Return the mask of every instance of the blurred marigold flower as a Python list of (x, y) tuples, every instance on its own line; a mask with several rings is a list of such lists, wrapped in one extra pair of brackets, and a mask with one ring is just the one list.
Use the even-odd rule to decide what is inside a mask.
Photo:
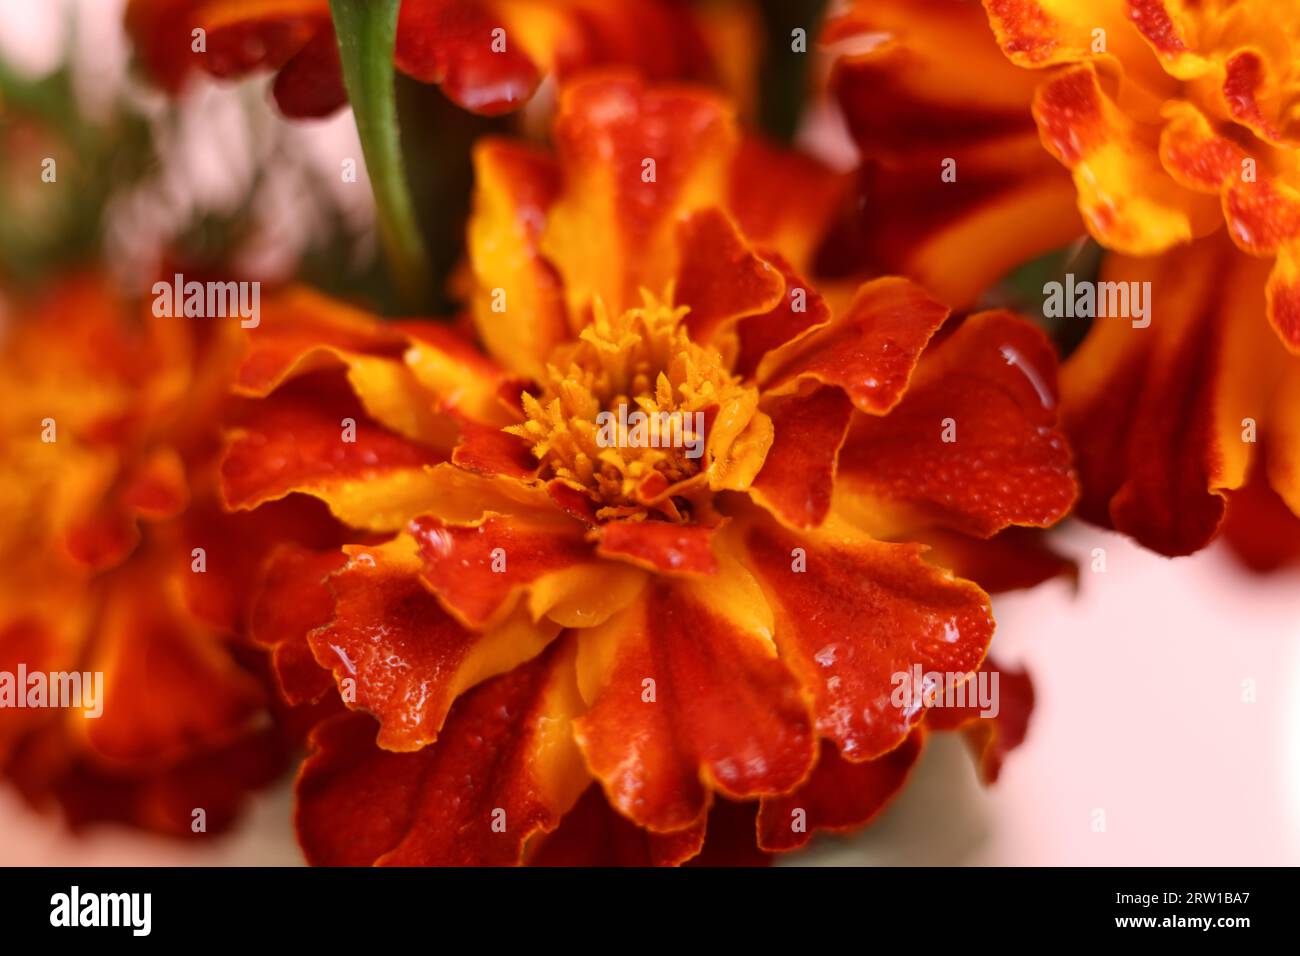
[(282, 771), (294, 746), (292, 722), (277, 698), (264, 692), (258, 649), (235, 641), (262, 551), (281, 538), (326, 546), (337, 539), (337, 526), (319, 506), (289, 501), (256, 517), (225, 514), (217, 502), (214, 465), (219, 446), (218, 417), (228, 405), (229, 372), (238, 354), (238, 339), (215, 327), (198, 334), (184, 321), (160, 321), (129, 305), (98, 275), (68, 276), (35, 301), (13, 300), (0, 361), (6, 399), (0, 412), (0, 504), (7, 515), (0, 538), (0, 671), (103, 673), (101, 715), (89, 719), (78, 709), (5, 709), (0, 724), (0, 768), (34, 804), (58, 801), (73, 825), (107, 818), (175, 834), (219, 830), (230, 824), (248, 788), (267, 783)]
[[(439, 84), (450, 99), (471, 112), (493, 115), (517, 109), (528, 101), (546, 75), (564, 77), (585, 67), (625, 63), (656, 79), (680, 78), (720, 83), (738, 95), (752, 87), (757, 45), (755, 12), (747, 2), (727, 2), (697, 6), (672, 0), (624, 0), (617, 4), (588, 0), (537, 3), (526, 0), (402, 0), (394, 56), (396, 69), (421, 82)], [(151, 74), (166, 88), (177, 91), (195, 69), (220, 77), (240, 76), (259, 68), (275, 71), (274, 98), (285, 115), (302, 118), (328, 115), (347, 103), (328, 0), (130, 0), (126, 24)], [(196, 49), (195, 30), (203, 30), (203, 50)]]
[[(253, 399), (230, 436), (220, 475), (227, 505), (252, 510), (299, 492), (315, 496), (369, 540), (337, 550), (284, 547), (270, 564), (252, 617), (254, 638), (272, 649), (283, 691), (295, 703), (340, 696), (352, 711), (319, 724), (298, 782), (297, 830), (312, 863), (395, 864), (733, 861), (802, 845), (816, 828), (847, 829), (870, 820), (902, 784), (931, 726), (967, 731), (988, 779), (1024, 733), (1031, 693), (1026, 676), (1005, 671), (1000, 717), (890, 705), (893, 675), (911, 668), (965, 674), (984, 667), (993, 624), (985, 591), (928, 559), (945, 554), (974, 569), (1010, 526), (1046, 527), (1067, 513), (1077, 495), (1067, 447), (1056, 427), (1055, 356), (1041, 331), (1005, 311), (983, 312), (941, 331), (949, 312), (908, 279), (886, 278), (822, 294), (803, 279), (844, 184), (810, 160), (740, 138), (727, 102), (693, 87), (654, 87), (617, 73), (587, 77), (561, 92), (552, 153), (503, 138), (479, 141), (465, 289), (478, 349), (461, 330), (420, 322), (385, 323), (302, 290), (269, 301), (236, 375), (237, 391)], [(620, 428), (601, 437), (600, 415), (620, 409), (683, 415), (702, 445), (641, 443)]]
[[(984, 0), (984, 17), (973, 4), (861, 2), (827, 26), (825, 40), (840, 45), (834, 83), (851, 128), (870, 163), (862, 179), (869, 216), (916, 204), (900, 241), (884, 248), (868, 237), (850, 258), (860, 264), (885, 260), (961, 305), (1026, 259), (1068, 242), (1081, 225), (1107, 250), (1101, 281), (1150, 283), (1151, 328), (1132, 329), (1122, 320), (1100, 318), (1062, 373), (1063, 418), (1078, 457), (1083, 493), (1078, 512), (1091, 521), (1118, 528), (1166, 555), (1186, 554), (1206, 545), (1224, 523), (1230, 492), (1235, 506), (1226, 530), (1252, 563), (1265, 566), (1300, 548), (1300, 290), (1296, 264), (1300, 246), (1300, 123), (1293, 106), (1300, 83), (1300, 7), (1269, 2), (1192, 4), (1171, 0), (1113, 0), (1085, 5), (1061, 0)], [(955, 163), (955, 183), (939, 182), (936, 171), (945, 159)]]

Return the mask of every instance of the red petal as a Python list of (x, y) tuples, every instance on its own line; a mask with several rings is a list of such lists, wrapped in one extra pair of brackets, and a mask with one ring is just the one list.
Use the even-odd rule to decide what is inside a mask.
[(677, 830), (698, 824), (707, 808), (711, 789), (737, 797), (783, 792), (797, 785), (809, 771), (814, 755), (811, 720), (803, 693), (792, 675), (774, 655), (756, 587), (744, 572), (730, 566), (727, 572), (696, 584), (656, 578), (639, 600), (601, 626), (580, 632), (579, 681), (591, 709), (574, 727), (588, 765), (602, 781), (610, 804), (637, 824), (659, 831)]
[(544, 656), (475, 688), (456, 703), (438, 743), (413, 753), (393, 754), (373, 746), (374, 723), (361, 715), (349, 715), (321, 724), (312, 736), (313, 753), (304, 764), (297, 783), (296, 826), (309, 863), (320, 865), (497, 865), (518, 863), (529, 836), (553, 829), (590, 782), (572, 740), (569, 724), (580, 703), (573, 681), (572, 654), (558, 644)]
[(786, 293), (779, 303), (765, 313), (744, 318), (736, 326), (740, 349), (733, 369), (739, 376), (750, 377), (756, 373), (764, 356), (814, 328), (830, 322), (830, 311), (823, 298), (776, 253), (765, 253), (765, 258), (784, 275)]
[(250, 635), (253, 640), (272, 651), (272, 660), (280, 690), (290, 704), (297, 705), (318, 699), (334, 687), (329, 671), (318, 664), (307, 641), (308, 632), (331, 623), (333, 597), (326, 579), (346, 562), (348, 556), (340, 549), (317, 551), (291, 544), (281, 544), (270, 557), (251, 615)]
[[(477, 628), (502, 619), (514, 606), (520, 592), (541, 587), (550, 578), (567, 575), (587, 565), (594, 572), (599, 561), (591, 544), (586, 541), (584, 525), (556, 511), (507, 516), (492, 515), (471, 526), (457, 526), (430, 515), (415, 518), (410, 527), (424, 562), (422, 578), (463, 622)], [(536, 614), (546, 610), (534, 604)]]
[(685, 320), (693, 340), (704, 343), (711, 341), (714, 335), (738, 318), (766, 313), (778, 306), (784, 293), (782, 274), (754, 252), (728, 216), (714, 206), (687, 216), (679, 226), (679, 244), (681, 260), (675, 286), (675, 303), (691, 308)]
[(896, 747), (922, 717), (919, 708), (900, 707), (891, 700), (898, 678), (919, 664), (924, 672), (969, 673), (979, 666), (993, 634), (993, 623), (987, 596), (972, 583), (955, 579), (924, 561), (920, 546), (881, 543), (858, 533), (833, 514), (817, 531), (791, 534), (770, 520), (753, 522), (742, 534), (749, 564), (763, 584), (776, 613), (776, 635), (783, 659), (814, 694), (818, 732), (837, 743), (845, 758), (854, 761), (870, 760)]
[(862, 284), (847, 311), (829, 325), (767, 356), (758, 373), (769, 390), (793, 391), (799, 380), (808, 379), (842, 388), (858, 408), (871, 414), (884, 414), (900, 400), (923, 348), (948, 315), (948, 310), (931, 299), (921, 288), (904, 279), (884, 278)]
[[(562, 274), (571, 318), (585, 319), (596, 296), (614, 313), (641, 304), (640, 288), (662, 295), (678, 270), (676, 223), (683, 214), (721, 202), (725, 173), (736, 139), (734, 115), (724, 101), (705, 91), (680, 87), (647, 87), (640, 81), (617, 73), (578, 80), (563, 91), (553, 130), (565, 187), (549, 214), (541, 248)], [(602, 242), (592, 243), (591, 236), (602, 236)]]
[[(493, 16), (489, 5), (475, 0), (405, 0), (400, 7), (395, 55), (396, 68), (420, 81), (440, 84), (449, 98), (467, 110), (491, 116), (516, 109), (530, 98), (540, 80), (540, 71), (512, 36), (507, 35), (504, 24)], [(498, 36), (506, 47), (493, 50)]]
[(852, 403), (839, 388), (820, 387), (805, 395), (776, 396), (764, 403), (764, 409), (772, 418), (776, 438), (761, 470), (752, 487), (751, 496), (784, 522), (796, 527), (811, 527), (823, 521), (830, 509), (837, 458), (854, 411)]
[(346, 105), (348, 101), (340, 64), (338, 42), (330, 23), (324, 23), (303, 48), (287, 61), (277, 76), (273, 85), (273, 97), (285, 117), (307, 119), (326, 117)]
[[(428, 480), (425, 467), (441, 460), (439, 453), (380, 428), (366, 416), (349, 392), (330, 384), (307, 379), (262, 402), (249, 414), (247, 424), (234, 432), (221, 465), (221, 491), (229, 508), (248, 509), (297, 491), (320, 497), (344, 523), (376, 530), (394, 530), (403, 526), (412, 514), (424, 509)], [(348, 421), (355, 427), (355, 441), (344, 441)]]
[(1079, 569), (1073, 560), (1052, 550), (1049, 533), (1038, 529), (1011, 527), (989, 538), (981, 538), (939, 529), (927, 529), (914, 538), (927, 546), (926, 558), (939, 567), (947, 569), (958, 577), (973, 581), (990, 594), (1032, 587), (1058, 577), (1068, 578), (1077, 587)]
[(1007, 312), (988, 312), (969, 317), (954, 334), (928, 353), (903, 401), (885, 417), (859, 417), (841, 453), (840, 480), (845, 489), (902, 506), (924, 521), (986, 537), (1011, 524), (1049, 526), (1066, 515), (1077, 495), (1067, 443), (1058, 429), (1055, 351), (1041, 330)]
[(914, 729), (897, 748), (873, 760), (853, 763), (842, 759), (832, 743), (823, 740), (818, 764), (809, 779), (796, 790), (786, 795), (762, 798), (757, 820), (759, 845), (766, 850), (778, 851), (795, 849), (805, 845), (816, 830), (844, 831), (861, 827), (876, 817), (903, 786), (921, 752), (924, 736), (922, 731)]
[(642, 829), (612, 809), (598, 786), (592, 786), (562, 820), (558, 829), (547, 837), (537, 853), (528, 862), (535, 866), (676, 866), (697, 855), (705, 842), (705, 824), (703, 820), (687, 829), (665, 834), (658, 834)]
[(649, 569), (667, 573), (713, 574), (718, 570), (718, 562), (709, 544), (716, 529), (701, 525), (682, 525), (664, 521), (648, 520), (644, 521), (615, 521), (601, 526), (597, 552), (604, 556), (622, 559)]
[(329, 626), (313, 632), (308, 639), (317, 661), (331, 668), (349, 706), (374, 714), (381, 722), (377, 744), (387, 750), (414, 751), (436, 740), (455, 698), (481, 680), (507, 671), (538, 654), (561, 628), (546, 621), (536, 626), (518, 616), (488, 632), (470, 631), (449, 615), (422, 584), (415, 543), (403, 536), (377, 547), (347, 546), (348, 564), (329, 580), (335, 598), (333, 619)]
[(978, 706), (948, 708), (936, 707), (927, 711), (926, 725), (936, 730), (961, 729), (977, 759), (981, 777), (987, 785), (996, 782), (1007, 754), (1021, 744), (1025, 738), (1034, 702), (1033, 686), (1027, 671), (1013, 671), (1002, 668), (989, 658), (980, 669), (983, 673), (998, 673), (999, 681), (996, 696), (999, 713), (993, 717), (983, 717)]

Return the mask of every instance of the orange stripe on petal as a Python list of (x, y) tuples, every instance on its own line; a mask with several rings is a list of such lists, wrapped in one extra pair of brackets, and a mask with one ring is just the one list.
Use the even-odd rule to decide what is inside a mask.
[(412, 521), (410, 531), (418, 543), (424, 566), (420, 575), (458, 619), (475, 628), (503, 619), (526, 592), (529, 609), (535, 619), (545, 615), (566, 626), (586, 626), (603, 620), (634, 597), (644, 575), (639, 569), (602, 562), (586, 537), (586, 526), (556, 510), (508, 515), (490, 514), (471, 526), (456, 525), (428, 514)]
[(341, 521), (352, 526), (379, 531), (400, 529), (412, 515), (426, 509), (432, 488), (426, 467), (442, 458), (438, 453), (379, 428), (366, 417), (347, 395), (331, 389), (293, 388), (264, 401), (233, 434), (221, 464), (221, 488), (226, 504), (235, 509), (248, 509), (297, 491), (321, 498)]
[(487, 632), (470, 631), (449, 615), (420, 581), (421, 564), (415, 541), (401, 536), (377, 547), (347, 546), (348, 563), (328, 582), (336, 598), (333, 622), (310, 635), (309, 642), (318, 662), (331, 668), (340, 687), (350, 678), (352, 697), (344, 687), (344, 700), (351, 706), (371, 713), (382, 722), (376, 743), (385, 749), (401, 751), (418, 750), (436, 740), (450, 706), (461, 693), (481, 680), (509, 670), (540, 653), (561, 629), (549, 622), (534, 625), (518, 614)]
[(601, 626), (580, 632), (579, 683), (592, 708), (576, 725), (577, 738), (590, 768), (602, 782), (611, 805), (640, 825), (659, 831), (678, 830), (698, 824), (707, 808), (712, 788), (736, 797), (783, 792), (796, 786), (810, 770), (814, 755), (811, 718), (798, 683), (776, 656), (770, 642), (770, 622), (760, 611), (763, 597), (747, 574), (732, 564), (721, 574), (697, 585), (657, 578), (641, 599)]
[(1078, 207), (1090, 232), (1103, 246), (1132, 255), (1154, 255), (1212, 231), (1217, 226), (1218, 212), (1210, 198), (1186, 190), (1166, 177), (1160, 162), (1157, 129), (1139, 127), (1101, 89), (1096, 71), (1090, 63), (1065, 69), (1044, 82), (1035, 96), (1033, 110), (1044, 146), (1072, 172), (1078, 195)]
[(994, 632), (987, 596), (971, 582), (954, 579), (925, 561), (920, 546), (881, 543), (860, 534), (833, 516), (815, 532), (789, 533), (769, 521), (750, 524), (741, 539), (749, 565), (762, 582), (776, 612), (776, 638), (783, 658), (814, 694), (818, 732), (836, 743), (847, 760), (870, 760), (896, 747), (922, 717), (918, 710), (895, 706), (890, 698), (896, 676), (918, 665), (925, 671), (964, 673), (976, 669)]
[(290, 378), (323, 368), (343, 367), (351, 354), (399, 356), (407, 341), (406, 336), (366, 314), (306, 289), (293, 289), (266, 301), (257, 327), (247, 331), (247, 346), (236, 375), (235, 390), (241, 394), (260, 397), (269, 394)]
[(312, 736), (313, 753), (302, 767), (297, 784), (296, 827), (309, 863), (320, 865), (501, 865), (519, 863), (527, 840), (537, 832), (553, 830), (590, 782), (573, 742), (570, 726), (582, 703), (573, 684), (573, 654), (559, 643), (540, 658), (477, 687), (455, 704), (439, 742), (414, 753), (393, 754), (374, 747), (374, 722), (355, 714), (321, 724)]
[(548, 212), (558, 193), (559, 179), (554, 160), (545, 152), (503, 139), (485, 138), (477, 143), (473, 152), (475, 179), (474, 205), (467, 232), (468, 257), (477, 283), (472, 308), (476, 328), (488, 352), (512, 372), (532, 378), (540, 377), (553, 347), (568, 337), (570, 331), (559, 276), (540, 251), (541, 234)]
[(651, 88), (621, 73), (579, 80), (562, 92), (554, 132), (565, 188), (549, 214), (541, 248), (562, 274), (571, 318), (584, 323), (595, 298), (600, 297), (612, 314), (640, 304), (641, 287), (660, 295), (678, 270), (676, 224), (678, 217), (692, 210), (723, 203), (726, 172), (737, 138), (733, 113), (724, 101), (701, 89), (669, 87)]

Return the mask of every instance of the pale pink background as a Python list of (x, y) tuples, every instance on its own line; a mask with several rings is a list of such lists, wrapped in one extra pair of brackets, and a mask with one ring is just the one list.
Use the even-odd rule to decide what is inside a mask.
[[(1039, 700), (1026, 744), (1011, 757), (996, 788), (981, 789), (958, 739), (936, 736), (904, 796), (871, 829), (853, 839), (819, 838), (810, 851), (786, 859), (791, 863), (1158, 864), (1300, 864), (1300, 570), (1262, 578), (1241, 571), (1221, 546), (1174, 562), (1142, 551), (1115, 535), (1074, 524), (1058, 534), (1060, 546), (1081, 561), (1079, 592), (1062, 582), (996, 599), (998, 658), (1030, 667)], [(0, 784), (0, 865), (65, 864), (289, 864), (301, 862), (290, 828), (291, 802), (287, 784), (254, 799), (240, 829), (230, 835), (175, 842), (105, 826), (73, 838), (52, 818), (34, 815)], [(79, 69), (89, 108), (102, 108), (107, 93), (124, 81), (125, 47), (116, 29), (122, 0), (0, 0), (0, 57), (36, 73), (56, 65), (63, 19), (74, 6), (89, 18), (79, 44)], [(337, 169), (337, 154), (358, 155), (348, 116), (325, 125), (291, 130), (326, 153), (325, 168)], [(1106, 549), (1106, 573), (1089, 572), (1091, 550)], [(363, 184), (335, 202), (365, 207)], [(1242, 702), (1242, 681), (1255, 680), (1256, 703)], [(1105, 810), (1107, 831), (1093, 832), (1093, 810)], [(208, 126), (219, 99), (199, 104)], [(230, 171), (218, 166), (209, 172), (218, 186)]]

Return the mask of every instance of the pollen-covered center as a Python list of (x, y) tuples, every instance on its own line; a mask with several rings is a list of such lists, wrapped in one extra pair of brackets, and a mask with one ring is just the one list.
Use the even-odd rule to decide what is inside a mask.
[(522, 395), (526, 422), (506, 430), (529, 440), (546, 476), (555, 478), (590, 495), (602, 520), (654, 509), (677, 521), (688, 517), (682, 507), (708, 488), (706, 438), (720, 410), (751, 416), (757, 405), (757, 393), (731, 374), (718, 350), (692, 342), (683, 321), (688, 309), (642, 291), (643, 305), (612, 316), (597, 300), (592, 321), (576, 340), (557, 347), (548, 362), (539, 393)]

